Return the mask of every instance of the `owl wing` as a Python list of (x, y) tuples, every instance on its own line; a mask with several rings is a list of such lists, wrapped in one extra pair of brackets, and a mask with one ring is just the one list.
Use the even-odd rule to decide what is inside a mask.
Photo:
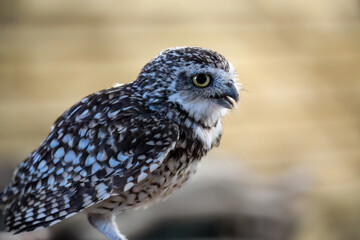
[(27, 167), (20, 167), (12, 187), (20, 191), (12, 200), (5, 210), (5, 224), (8, 231), (21, 232), (49, 226), (54, 224), (108, 198), (113, 194), (128, 190), (134, 185), (142, 181), (163, 162), (169, 152), (174, 148), (179, 136), (179, 130), (177, 125), (169, 121), (160, 119), (152, 115), (120, 118), (105, 125), (86, 126), (69, 122), (63, 124), (61, 128), (53, 130), (57, 133), (52, 135), (28, 161)]

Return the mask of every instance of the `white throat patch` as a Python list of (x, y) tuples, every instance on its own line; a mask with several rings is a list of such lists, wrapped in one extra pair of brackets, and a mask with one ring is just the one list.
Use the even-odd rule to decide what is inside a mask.
[(218, 138), (222, 132), (222, 125), (221, 121), (218, 121), (217, 125), (214, 127), (210, 129), (205, 129), (201, 127), (194, 128), (196, 136), (198, 137), (207, 148), (207, 149), (211, 149), (213, 145)]
[(227, 113), (228, 109), (224, 108), (213, 102), (209, 99), (203, 99), (199, 98), (194, 100), (189, 100), (183, 99), (180, 93), (176, 93), (169, 97), (169, 100), (172, 102), (177, 103), (193, 118), (197, 121), (201, 121), (207, 126), (213, 126), (217, 122)]

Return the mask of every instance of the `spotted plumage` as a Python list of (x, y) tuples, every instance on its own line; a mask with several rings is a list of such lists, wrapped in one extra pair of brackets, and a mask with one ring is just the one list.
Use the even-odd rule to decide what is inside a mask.
[(190, 176), (194, 174), (201, 158), (213, 147), (219, 145), (222, 131), (221, 118), (227, 110), (233, 108), (239, 97), (235, 81), (236, 75), (232, 66), (222, 55), (210, 50), (193, 47), (166, 49), (143, 68), (138, 77), (134, 82), (109, 88), (87, 96), (60, 116), (53, 126), (51, 132), (39, 148), (32, 153), (18, 168), (11, 183), (0, 195), (0, 203), (4, 212), (6, 230), (16, 233), (38, 229), (52, 225), (81, 211), (86, 213), (91, 224), (111, 240), (126, 239), (117, 229), (113, 216), (125, 210), (147, 205), (158, 199), (163, 199), (186, 182)]

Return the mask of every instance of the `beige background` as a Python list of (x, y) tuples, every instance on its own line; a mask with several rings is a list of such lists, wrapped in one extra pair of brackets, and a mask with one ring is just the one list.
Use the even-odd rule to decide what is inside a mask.
[(48, 134), (52, 122), (66, 109), (86, 95), (117, 83), (125, 83), (134, 80), (143, 65), (163, 49), (174, 46), (199, 46), (213, 49), (223, 54), (233, 63), (245, 88), (238, 108), (224, 119), (224, 133), (221, 146), (209, 155), (209, 159), (229, 158), (235, 168), (240, 164), (259, 176), (274, 177), (291, 169), (300, 169), (309, 183), (306, 190), (303, 220), (294, 239), (359, 239), (360, 209), (360, 2), (352, 0), (252, 1), (225, 0), (221, 1), (54, 1), (36, 0), (32, 1), (1, 1), (0, 6), (0, 161), (13, 167), (25, 158)]

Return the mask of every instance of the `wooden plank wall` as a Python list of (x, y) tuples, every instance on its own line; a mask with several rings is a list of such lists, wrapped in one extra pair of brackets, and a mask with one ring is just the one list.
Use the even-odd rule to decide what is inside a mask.
[[(354, 0), (344, 1), (331, 0), (327, 1), (245, 1), (227, 0), (210, 3), (204, 0), (194, 2), (186, 1), (55, 1), (36, 0), (32, 1), (3, 1), (0, 5), (0, 161), (17, 164), (45, 138), (53, 121), (66, 109), (87, 94), (110, 86), (117, 82), (124, 83), (134, 80), (143, 65), (163, 49), (172, 46), (195, 45), (214, 49), (225, 55), (236, 67), (245, 89), (238, 109), (225, 118), (225, 131), (221, 147), (209, 155), (214, 158), (231, 157), (262, 174), (274, 174), (287, 168), (300, 166), (309, 170), (313, 176), (312, 194), (313, 208), (320, 207), (315, 204), (323, 198), (355, 195), (360, 199), (360, 105), (360, 23), (359, 2)], [(325, 236), (326, 221), (317, 229), (306, 226), (298, 239), (317, 239), (316, 236)]]

